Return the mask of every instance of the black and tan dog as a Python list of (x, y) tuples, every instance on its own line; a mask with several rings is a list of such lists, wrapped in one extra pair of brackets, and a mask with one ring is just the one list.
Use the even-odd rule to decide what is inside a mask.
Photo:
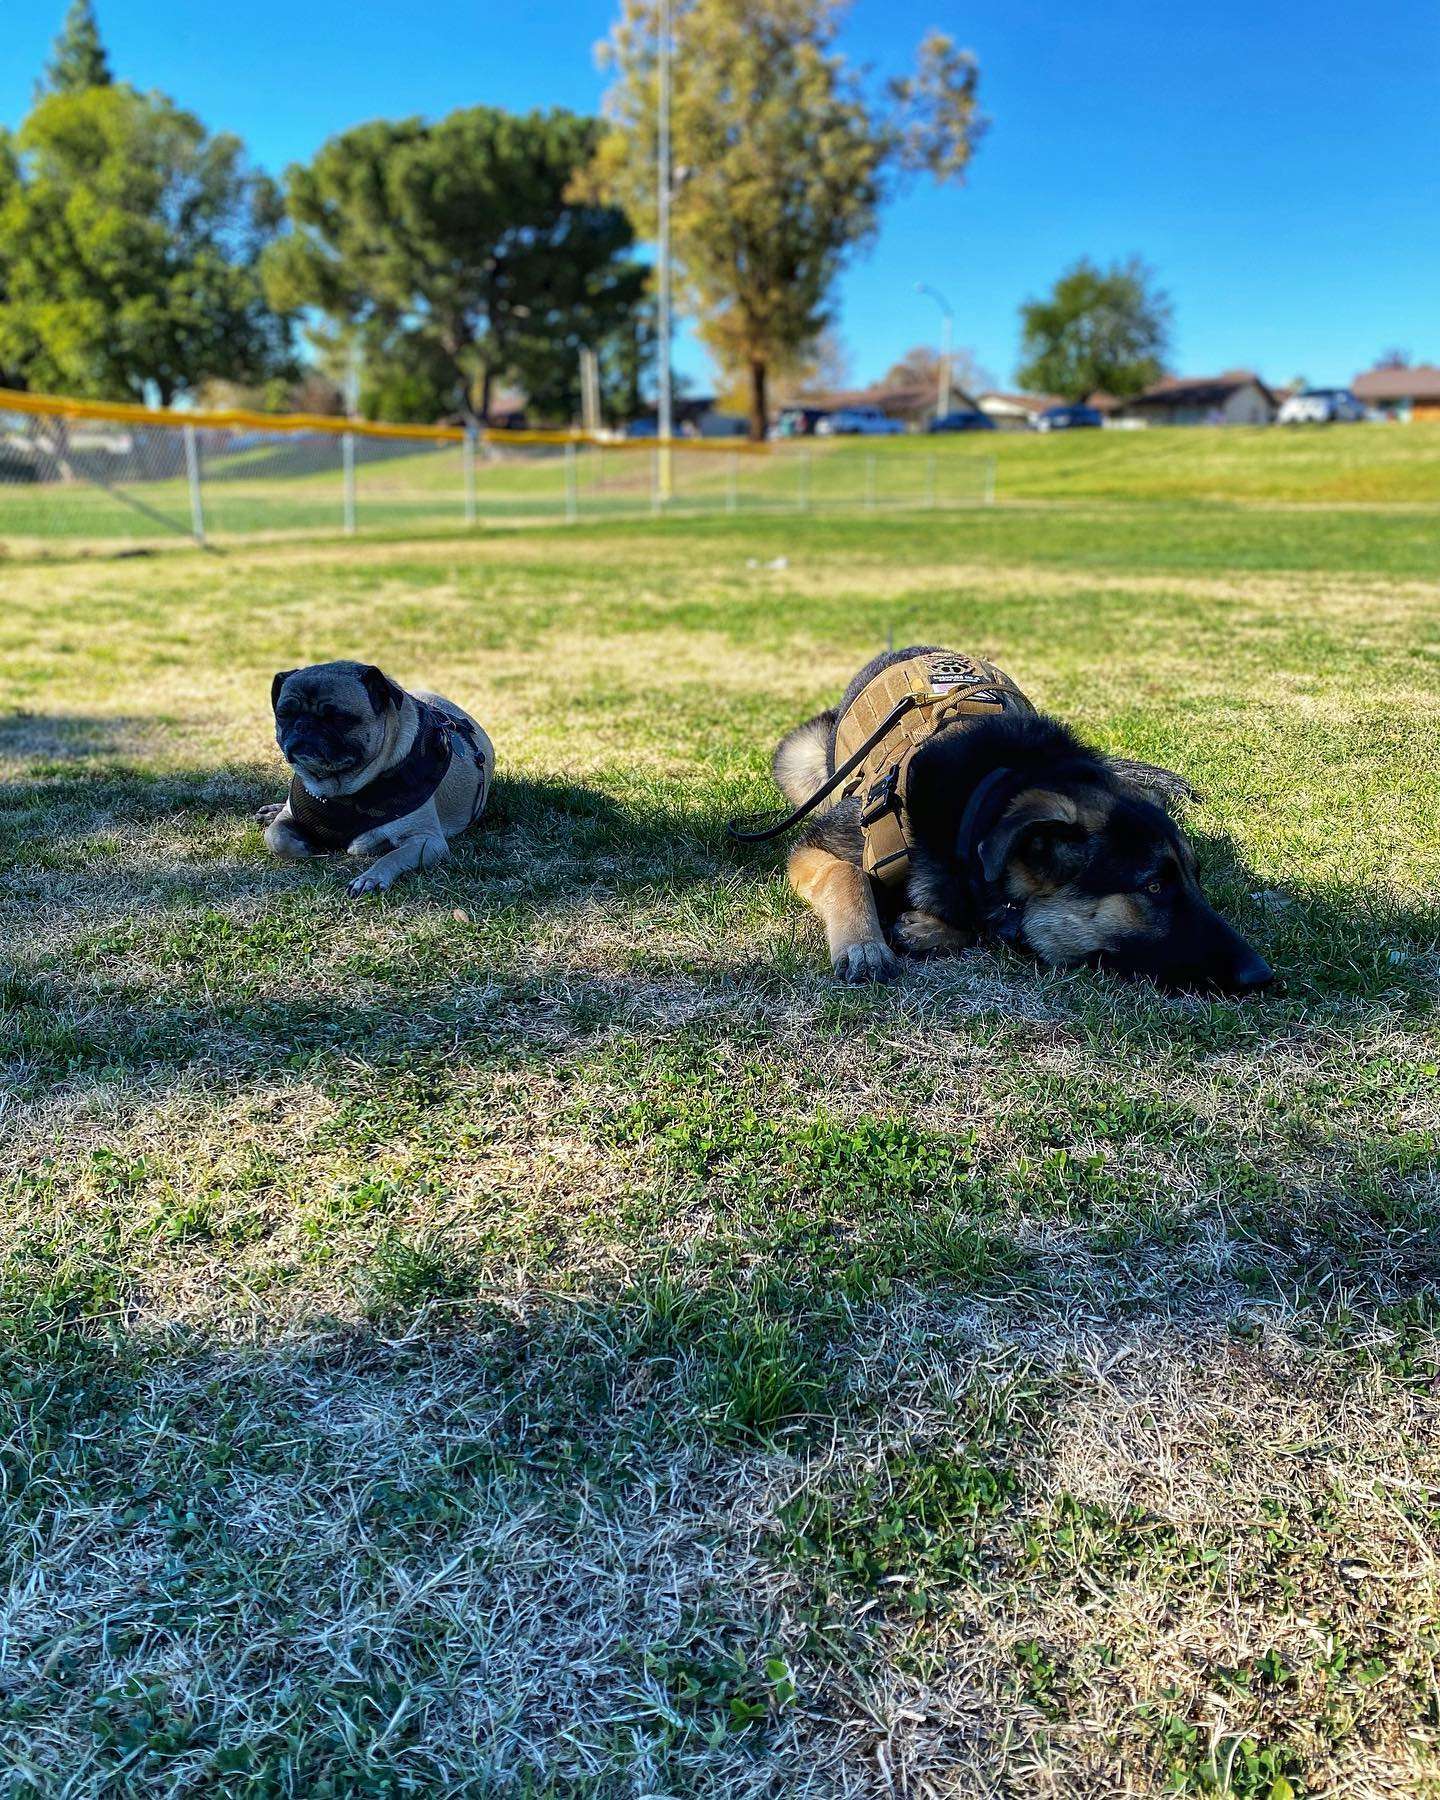
[(448, 855), (448, 842), (476, 820), (486, 805), (494, 766), (493, 748), (484, 730), (456, 704), (430, 693), (409, 694), (374, 665), (337, 661), (275, 674), (271, 691), (277, 743), (294, 772), (287, 801), (260, 809), (267, 847), (279, 857), (302, 858), (333, 851), (379, 859), (348, 884), (352, 897), (387, 889), (403, 873), (433, 865)]
[(899, 967), (890, 945), (915, 956), (950, 954), (987, 935), (1028, 949), (1048, 965), (1086, 964), (1150, 978), (1169, 988), (1241, 993), (1271, 981), (1270, 967), (1204, 899), (1191, 847), (1153, 793), (1185, 785), (1162, 771), (1116, 763), (1079, 741), (1064, 725), (1038, 714), (1009, 678), (989, 663), (924, 646), (879, 656), (856, 675), (838, 706), (790, 732), (774, 752), (774, 779), (797, 809), (843, 772), (789, 856), (790, 883), (822, 919), (836, 973), (849, 982), (889, 979)]

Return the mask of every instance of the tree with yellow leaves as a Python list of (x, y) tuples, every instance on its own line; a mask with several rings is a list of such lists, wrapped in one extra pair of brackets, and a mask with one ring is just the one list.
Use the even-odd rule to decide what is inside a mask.
[[(762, 438), (767, 427), (769, 374), (801, 357), (830, 323), (830, 291), (846, 256), (873, 236), (880, 204), (906, 174), (925, 170), (941, 181), (961, 181), (985, 124), (978, 110), (976, 59), (937, 33), (922, 42), (915, 74), (889, 83), (883, 102), (872, 101), (835, 46), (840, 0), (673, 0), (672, 237), (677, 273), (704, 340), (723, 365), (747, 377), (751, 436)], [(658, 54), (661, 0), (622, 0), (622, 13), (600, 54), (615, 76), (605, 104), (609, 126), (587, 180), (590, 187), (623, 205), (642, 236), (656, 233)]]

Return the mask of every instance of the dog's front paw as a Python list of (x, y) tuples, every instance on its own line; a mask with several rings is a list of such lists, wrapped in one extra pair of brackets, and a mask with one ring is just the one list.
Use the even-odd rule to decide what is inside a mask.
[(285, 802), (265, 804), (257, 809), (253, 816), (256, 823), (268, 827), (285, 809)]
[(352, 856), (371, 856), (387, 852), (394, 847), (394, 840), (386, 829), (382, 827), (372, 829), (361, 834), (348, 844), (346, 854)]
[(834, 971), (841, 981), (850, 984), (890, 981), (899, 973), (900, 966), (897, 959), (883, 942), (876, 940), (850, 945), (840, 952), (834, 960)]
[(897, 949), (914, 958), (921, 959), (959, 954), (968, 941), (963, 934), (932, 913), (919, 910), (911, 910), (901, 915), (894, 923), (891, 933), (892, 941)]
[(364, 872), (347, 883), (346, 894), (352, 898), (359, 898), (368, 894), (385, 892), (391, 884), (391, 877), (373, 869)]

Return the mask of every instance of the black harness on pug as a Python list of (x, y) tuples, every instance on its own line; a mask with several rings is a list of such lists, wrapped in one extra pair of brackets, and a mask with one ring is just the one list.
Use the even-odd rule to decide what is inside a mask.
[(450, 767), (457, 737), (476, 756), (479, 749), (464, 722), (452, 718), (430, 703), (415, 700), (419, 718), (413, 743), (403, 759), (357, 792), (328, 798), (312, 795), (297, 773), (292, 779), (288, 802), (291, 816), (298, 830), (318, 848), (343, 850), (358, 836), (411, 814), (434, 795)]

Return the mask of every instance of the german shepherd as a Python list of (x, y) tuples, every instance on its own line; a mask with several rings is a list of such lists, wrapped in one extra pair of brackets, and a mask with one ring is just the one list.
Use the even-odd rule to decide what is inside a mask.
[[(905, 797), (913, 848), (903, 884), (881, 885), (864, 873), (860, 799), (843, 798), (815, 815), (789, 856), (788, 879), (825, 927), (835, 973), (848, 983), (890, 979), (899, 971), (894, 949), (921, 958), (955, 953), (987, 935), (1027, 949), (1049, 966), (1087, 965), (1150, 979), (1165, 988), (1241, 995), (1273, 980), (1269, 964), (1205, 901), (1193, 852), (1171, 817), (1134, 777), (1046, 715), (1007, 711), (938, 732), (919, 749), (910, 765)], [(834, 772), (836, 727), (843, 712), (880, 670), (928, 651), (918, 646), (878, 656), (855, 676), (839, 706), (790, 731), (773, 753), (773, 775), (792, 806), (804, 804)]]

